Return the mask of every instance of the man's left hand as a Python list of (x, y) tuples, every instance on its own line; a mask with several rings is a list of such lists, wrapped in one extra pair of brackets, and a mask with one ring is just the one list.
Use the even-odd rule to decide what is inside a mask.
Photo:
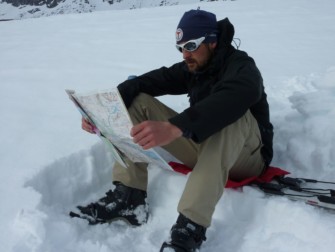
[(174, 125), (169, 122), (155, 121), (145, 121), (141, 123), (134, 126), (131, 130), (130, 134), (133, 138), (133, 141), (141, 146), (146, 150), (158, 146), (163, 146), (168, 144), (182, 135), (182, 131), (178, 127)]

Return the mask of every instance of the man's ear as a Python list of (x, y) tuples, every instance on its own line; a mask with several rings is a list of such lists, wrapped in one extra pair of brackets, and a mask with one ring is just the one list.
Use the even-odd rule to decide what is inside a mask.
[(215, 49), (217, 45), (217, 42), (213, 42), (215, 43), (209, 43), (210, 50), (211, 49)]

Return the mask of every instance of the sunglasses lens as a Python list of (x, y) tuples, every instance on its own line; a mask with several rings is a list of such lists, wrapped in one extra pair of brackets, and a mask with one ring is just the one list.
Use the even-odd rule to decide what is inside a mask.
[(191, 52), (195, 51), (198, 47), (196, 43), (194, 42), (190, 42), (186, 43), (186, 44), (182, 46), (178, 45), (176, 45), (177, 50), (181, 52), (183, 51), (183, 49), (187, 51)]
[(194, 42), (189, 42), (184, 45), (184, 49), (191, 52), (197, 49), (198, 48), (196, 43)]

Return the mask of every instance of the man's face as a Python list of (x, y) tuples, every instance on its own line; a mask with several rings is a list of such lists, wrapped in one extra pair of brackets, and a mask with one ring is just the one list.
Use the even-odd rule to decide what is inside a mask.
[(204, 44), (203, 42), (195, 51), (191, 52), (184, 50), (182, 50), (183, 56), (183, 58), (190, 72), (195, 72), (203, 70), (207, 66), (213, 55), (215, 47), (216, 47), (216, 43)]

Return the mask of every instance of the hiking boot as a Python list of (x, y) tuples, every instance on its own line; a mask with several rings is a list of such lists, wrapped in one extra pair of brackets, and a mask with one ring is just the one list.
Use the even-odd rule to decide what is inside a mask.
[(77, 206), (80, 212), (81, 213), (70, 212), (70, 217), (76, 217), (88, 220), (90, 224), (96, 224), (109, 223), (116, 220), (123, 220), (129, 223), (130, 225), (139, 226), (147, 222), (148, 218), (148, 205), (146, 201), (147, 195), (145, 191), (133, 188), (126, 186), (119, 182), (115, 182), (115, 187), (114, 191), (111, 190), (107, 192), (105, 196), (97, 201), (86, 206)]
[(202, 226), (195, 223), (181, 214), (180, 214), (175, 225), (174, 224), (170, 232), (170, 240), (163, 243), (160, 252), (168, 251), (183, 252), (194, 252), (201, 247), (202, 242), (206, 240), (205, 234), (206, 232), (206, 228)]

